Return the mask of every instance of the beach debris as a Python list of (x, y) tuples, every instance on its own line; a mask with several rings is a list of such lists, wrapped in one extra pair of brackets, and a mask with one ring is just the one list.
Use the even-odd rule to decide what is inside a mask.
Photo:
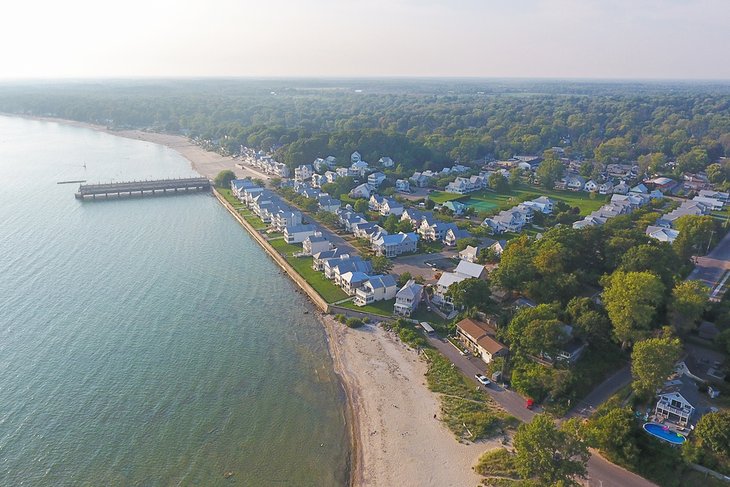
[(234, 472), (230, 471), (226, 471), (224, 474), (224, 478), (228, 479), (229, 478), (233, 477), (235, 475)]

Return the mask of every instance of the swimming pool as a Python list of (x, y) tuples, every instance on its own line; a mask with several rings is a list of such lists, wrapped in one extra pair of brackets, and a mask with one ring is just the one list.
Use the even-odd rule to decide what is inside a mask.
[(682, 444), (687, 440), (684, 436), (674, 432), (670, 430), (664, 426), (660, 424), (654, 423), (645, 423), (642, 428), (648, 433), (658, 438), (673, 444), (678, 445)]

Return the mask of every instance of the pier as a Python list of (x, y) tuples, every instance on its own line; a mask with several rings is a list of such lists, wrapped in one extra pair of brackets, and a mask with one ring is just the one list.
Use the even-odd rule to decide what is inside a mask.
[(206, 191), (211, 190), (211, 181), (204, 177), (198, 177), (194, 178), (189, 178), (154, 180), (124, 182), (101, 184), (84, 184), (80, 185), (75, 197), (82, 200), (89, 199), (102, 199), (159, 195)]

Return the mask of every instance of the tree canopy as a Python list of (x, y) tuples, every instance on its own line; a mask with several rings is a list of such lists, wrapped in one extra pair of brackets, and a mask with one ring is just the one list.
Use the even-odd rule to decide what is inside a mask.
[(649, 398), (661, 387), (673, 370), (682, 353), (682, 348), (679, 339), (667, 336), (660, 338), (651, 338), (637, 342), (634, 346), (631, 357), (632, 361), (633, 389), (640, 397)]
[(617, 271), (604, 278), (603, 282), (605, 287), (602, 296), (607, 311), (614, 328), (614, 336), (625, 346), (645, 336), (652, 326), (657, 309), (663, 301), (664, 287), (660, 279), (651, 272), (631, 272)]

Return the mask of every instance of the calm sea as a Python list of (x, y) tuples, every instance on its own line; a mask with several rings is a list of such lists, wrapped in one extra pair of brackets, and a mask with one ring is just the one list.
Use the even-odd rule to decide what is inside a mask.
[(72, 197), (78, 184), (58, 185), (57, 180), (87, 179), (91, 182), (194, 175), (187, 161), (166, 147), (53, 123), (0, 117), (0, 486), (130, 485), (141, 486), (195, 485), (310, 486), (342, 485), (345, 481), (348, 446), (343, 410), (344, 398), (328, 356), (323, 329), (315, 319), (310, 305), (214, 198), (204, 194), (81, 203)]

